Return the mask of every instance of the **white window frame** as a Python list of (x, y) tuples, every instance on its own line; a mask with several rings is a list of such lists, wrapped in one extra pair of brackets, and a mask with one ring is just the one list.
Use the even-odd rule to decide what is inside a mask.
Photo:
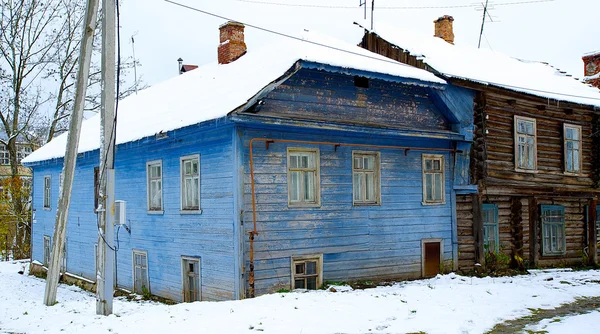
[[(380, 152), (370, 151), (352, 151), (352, 191), (353, 205), (381, 205), (381, 185), (380, 176), (381, 178)], [(358, 157), (373, 157), (374, 165), (372, 170), (367, 170), (363, 168), (357, 169), (355, 165), (355, 159)], [(374, 200), (366, 200), (366, 184), (365, 180), (367, 174), (373, 174), (373, 186)], [(363, 187), (361, 187), (360, 192), (361, 192), (359, 201), (356, 199), (355, 192), (356, 188), (355, 179), (355, 175), (360, 175)]]
[(52, 248), (51, 237), (47, 235), (43, 235), (43, 265), (48, 268), (51, 257), (51, 252)]
[(44, 185), (43, 190), (44, 188), (43, 199), (43, 208), (47, 210), (51, 210), (51, 191), (52, 189), (51, 184), (51, 179), (52, 179), (50, 175), (46, 175), (45, 177), (44, 175)]
[[(519, 116), (514, 116), (514, 156), (515, 170), (523, 172), (533, 172), (537, 171), (537, 124), (536, 119), (527, 117)], [(526, 166), (519, 166), (519, 138), (521, 137), (528, 138), (533, 136), (533, 169)], [(533, 135), (526, 134), (522, 134), (518, 132), (518, 127), (519, 121), (529, 122), (533, 122)]]
[[(287, 175), (288, 197), (288, 207), (317, 207), (321, 206), (320, 191), (320, 152), (318, 148), (309, 148), (287, 147)], [(310, 172), (314, 173), (314, 201), (305, 201), (302, 199), (298, 201), (292, 201), (291, 173), (296, 171), (310, 173)], [(307, 153), (314, 154), (315, 168), (291, 168), (291, 155), (294, 153)], [(303, 194), (301, 189), (301, 198), (304, 198)], [(301, 178), (302, 183), (304, 178)]]
[[(187, 302), (202, 301), (202, 273), (201, 258), (199, 257), (181, 256), (182, 276), (182, 301)], [(186, 267), (187, 262), (196, 262), (198, 266), (197, 282), (197, 286), (198, 290), (196, 295), (197, 299), (192, 300), (188, 297), (188, 293), (189, 287), (188, 280), (189, 272)]]
[[(444, 155), (438, 154), (422, 154), (422, 205), (436, 205), (445, 204), (445, 162)], [(427, 185), (426, 176), (429, 174), (441, 174), (441, 199), (437, 200), (427, 200)], [(428, 171), (425, 169), (426, 165), (426, 160), (440, 160), (440, 172), (432, 171)], [(435, 191), (435, 180), (432, 186), (432, 191)], [(432, 178), (435, 179), (435, 177)]]
[[(164, 209), (163, 186), (163, 178), (164, 172), (162, 164), (162, 160), (151, 161), (146, 163), (146, 170), (147, 180), (146, 184), (147, 192), (147, 209), (148, 213), (153, 213), (162, 214)], [(160, 166), (160, 208), (152, 208), (151, 203), (152, 190), (151, 183), (152, 181), (150, 175), (150, 168), (156, 166)]]
[[(564, 158), (564, 168), (565, 174), (579, 175), (582, 171), (582, 126), (564, 123), (563, 126), (563, 136)], [(568, 142), (578, 142), (578, 159), (577, 161), (578, 165), (578, 169), (569, 169), (567, 156), (569, 155)], [(573, 129), (577, 130), (579, 135), (577, 139), (567, 139), (567, 129)]]
[(311, 276), (313, 275), (296, 275), (296, 263), (306, 262), (311, 261), (316, 261), (317, 263), (316, 268), (317, 272), (316, 277), (317, 277), (316, 284), (317, 284), (316, 289), (317, 290), (321, 288), (323, 284), (323, 254), (314, 254), (316, 255), (297, 256), (291, 257), (291, 286), (290, 284), (292, 290), (296, 289), (295, 282), (296, 277), (302, 278)]
[[(200, 155), (198, 154), (192, 155), (184, 156), (180, 158), (180, 209), (182, 213), (197, 213), (201, 212), (201, 197), (200, 199), (201, 191), (201, 174)], [(195, 208), (190, 208), (184, 206), (186, 194), (185, 183), (186, 178), (190, 177), (185, 175), (185, 162), (196, 160), (198, 165), (198, 174), (191, 176), (192, 179), (197, 178), (198, 186), (198, 194), (197, 192), (198, 200), (198, 206)]]
[(149, 294), (151, 290), (150, 285), (149, 269), (148, 264), (148, 256), (147, 251), (144, 250), (134, 249), (132, 251), (132, 290), (135, 294), (136, 292), (136, 267), (135, 256), (137, 255), (141, 255), (145, 256), (145, 267), (142, 266), (141, 268), (145, 268), (146, 272), (147, 284), (148, 286), (146, 287)]

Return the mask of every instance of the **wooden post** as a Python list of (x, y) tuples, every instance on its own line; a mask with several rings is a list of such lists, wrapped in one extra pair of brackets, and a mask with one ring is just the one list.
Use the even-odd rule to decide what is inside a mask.
[(529, 228), (530, 264), (530, 268), (535, 268), (538, 264), (540, 250), (539, 249), (539, 225), (540, 227), (539, 218), (539, 213), (537, 201), (536, 197), (530, 197), (528, 205), (529, 207)]
[(112, 315), (113, 305), (114, 281), (114, 263), (115, 259), (114, 246), (114, 148), (116, 133), (114, 118), (115, 114), (115, 89), (116, 79), (115, 50), (116, 6), (115, 0), (103, 0), (102, 43), (102, 58), (101, 62), (102, 74), (101, 121), (100, 168), (100, 191), (99, 202), (103, 210), (99, 211), (98, 228), (98, 262), (96, 304), (96, 314), (101, 315)]
[(588, 264), (593, 266), (598, 264), (597, 233), (597, 227), (596, 223), (597, 219), (597, 199), (593, 198), (590, 202), (588, 208), (588, 253), (589, 251), (588, 260)]
[(66, 237), (66, 230), (69, 206), (78, 150), (79, 139), (85, 101), (86, 89), (87, 89), (92, 49), (92, 45), (96, 22), (96, 18), (98, 10), (98, 0), (88, 0), (86, 11), (85, 22), (83, 28), (81, 45), (79, 59), (80, 64), (78, 69), (77, 82), (73, 113), (72, 111), (67, 141), (63, 171), (63, 183), (60, 191), (54, 231), (53, 243), (46, 284), (44, 299), (44, 305), (49, 306), (56, 304), (56, 294), (60, 271), (61, 263), (63, 256)]
[(476, 262), (485, 267), (485, 254), (484, 250), (483, 229), (483, 223), (482, 200), (480, 194), (474, 194), (472, 202), (473, 218), (473, 233), (475, 245), (475, 256)]

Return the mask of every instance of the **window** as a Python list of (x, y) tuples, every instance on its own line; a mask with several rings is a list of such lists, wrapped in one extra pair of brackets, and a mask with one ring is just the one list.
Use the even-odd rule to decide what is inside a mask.
[(94, 172), (94, 212), (97, 212), (98, 207), (99, 203), (100, 180), (100, 178), (99, 167), (94, 167), (93, 174)]
[(43, 265), (47, 267), (49, 266), (50, 259), (51, 253), (51, 240), (50, 236), (44, 236), (43, 239)]
[(150, 288), (148, 276), (148, 272), (147, 253), (146, 251), (133, 250), (133, 266), (134, 292), (138, 294), (144, 294), (150, 292)]
[(288, 148), (288, 185), (289, 205), (297, 205), (295, 206), (305, 205), (320, 206), (319, 155), (319, 149), (304, 149)]
[(566, 249), (565, 232), (565, 222), (564, 207), (556, 205), (542, 205), (541, 208), (542, 234), (543, 255), (559, 255), (564, 254)]
[(497, 205), (493, 204), (482, 204), (483, 224), (483, 242), (485, 251), (494, 252), (499, 251), (499, 238), (498, 215), (498, 209)]
[(304, 257), (292, 258), (292, 289), (302, 289), (317, 290), (322, 284), (322, 254), (317, 256)]
[(192, 302), (201, 300), (200, 272), (200, 262), (199, 258), (182, 257), (183, 281), (183, 295), (184, 302)]
[(565, 166), (565, 172), (570, 173), (581, 173), (581, 145), (582, 139), (581, 126), (572, 125), (564, 124), (564, 144)]
[(10, 155), (6, 145), (0, 145), (0, 165), (10, 165)]
[(380, 204), (380, 157), (378, 152), (353, 152), (353, 203), (361, 205), (368, 204)]
[(536, 133), (536, 119), (515, 116), (514, 122), (515, 124), (515, 165), (516, 169), (529, 170), (537, 170)]
[(148, 211), (163, 211), (162, 198), (162, 161), (156, 161), (154, 162), (149, 162), (147, 165), (147, 178), (148, 182), (147, 186), (148, 196)]
[(442, 155), (435, 155), (423, 154), (422, 157), (423, 189), (423, 204), (444, 204), (444, 159)]
[(199, 155), (198, 155), (181, 158), (181, 209), (185, 211), (196, 211), (200, 210), (200, 190), (199, 159)]
[(44, 179), (44, 192), (43, 203), (43, 207), (47, 209), (50, 209), (51, 195), (51, 177), (49, 176), (45, 176)]

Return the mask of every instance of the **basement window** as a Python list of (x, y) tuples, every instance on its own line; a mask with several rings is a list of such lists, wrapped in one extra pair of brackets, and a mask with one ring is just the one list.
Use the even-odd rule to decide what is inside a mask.
[(355, 76), (354, 79), (354, 83), (355, 87), (364, 88), (369, 88), (369, 79), (365, 77), (359, 76)]
[(193, 257), (182, 257), (183, 281), (184, 302), (193, 302), (201, 300), (200, 272), (200, 259)]
[(298, 257), (292, 258), (292, 289), (303, 289), (314, 290), (319, 289), (322, 284), (322, 255), (314, 255), (316, 256)]
[(548, 256), (565, 254), (566, 249), (565, 226), (565, 214), (564, 207), (559, 205), (542, 205), (541, 208), (542, 234), (543, 255)]
[(134, 292), (141, 295), (146, 294), (150, 292), (150, 288), (148, 274), (147, 251), (133, 250), (133, 262), (134, 266), (133, 270)]
[(50, 259), (51, 253), (51, 240), (50, 236), (45, 235), (43, 238), (43, 265), (47, 267), (49, 266)]

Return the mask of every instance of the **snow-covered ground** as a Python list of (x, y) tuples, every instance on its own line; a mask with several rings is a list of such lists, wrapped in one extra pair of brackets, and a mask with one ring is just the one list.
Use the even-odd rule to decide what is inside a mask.
[[(534, 271), (528, 276), (480, 279), (449, 274), (426, 280), (396, 283), (392, 286), (353, 291), (346, 287), (336, 287), (337, 292), (324, 291), (279, 293), (242, 301), (218, 302), (201, 302), (169, 306), (151, 302), (115, 299), (113, 315), (106, 317), (95, 315), (95, 296), (76, 287), (61, 285), (58, 291), (58, 304), (48, 308), (42, 304), (45, 281), (31, 276), (21, 275), (16, 272), (26, 267), (26, 263), (0, 262), (0, 332), (37, 333), (79, 332), (84, 333), (177, 333), (181, 332), (216, 333), (248, 333), (259, 331), (274, 333), (403, 333), (410, 332), (443, 333), (483, 333), (498, 323), (530, 314), (530, 309), (552, 308), (582, 296), (600, 296), (600, 271), (584, 271), (554, 270)], [(600, 312), (595, 311), (588, 314), (540, 322), (534, 327), (554, 333), (594, 333), (600, 320)]]

